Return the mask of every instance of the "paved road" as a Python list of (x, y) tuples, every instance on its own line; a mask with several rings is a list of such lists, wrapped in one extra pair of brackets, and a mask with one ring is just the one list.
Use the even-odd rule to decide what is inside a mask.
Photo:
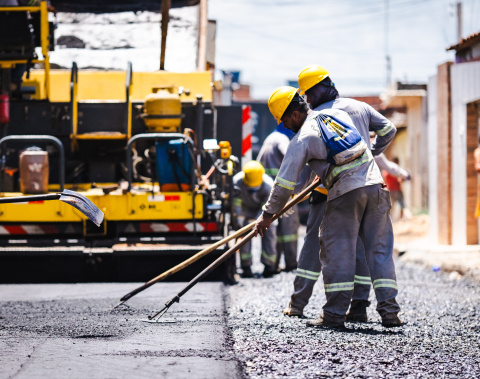
[(154, 324), (140, 321), (176, 294), (186, 283), (164, 283), (156, 285), (129, 301), (130, 306), (111, 312), (107, 311), (123, 295), (137, 286), (131, 284), (104, 284), (0, 285), (0, 378), (157, 378), (161, 377), (178, 378), (233, 378), (243, 376), (232, 351), (231, 342), (225, 320), (224, 287), (222, 283), (202, 283), (193, 288), (182, 300), (180, 304), (175, 304), (165, 316), (165, 320), (175, 322)]

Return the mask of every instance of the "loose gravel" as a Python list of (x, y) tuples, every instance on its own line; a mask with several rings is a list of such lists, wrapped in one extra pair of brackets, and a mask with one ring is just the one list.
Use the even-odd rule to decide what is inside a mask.
[[(386, 329), (381, 326), (380, 318), (375, 310), (376, 304), (372, 290), (371, 297), (372, 305), (368, 308), (369, 323), (346, 323), (347, 329), (343, 331), (305, 327), (305, 319), (291, 318), (282, 315), (282, 310), (288, 303), (293, 287), (294, 273), (282, 273), (270, 279), (242, 279), (238, 285), (229, 288), (227, 301), (228, 325), (231, 331), (236, 355), (245, 368), (245, 375), (250, 378), (297, 377), (307, 378), (330, 377), (390, 378), (395, 377), (421, 378), (428, 377), (455, 378), (480, 378), (480, 283), (471, 282), (440, 272), (433, 272), (411, 263), (396, 262), (399, 291), (398, 301), (402, 309), (400, 317), (409, 324), (401, 328)], [(321, 314), (321, 308), (325, 300), (321, 278), (305, 311), (306, 317), (315, 318)]]

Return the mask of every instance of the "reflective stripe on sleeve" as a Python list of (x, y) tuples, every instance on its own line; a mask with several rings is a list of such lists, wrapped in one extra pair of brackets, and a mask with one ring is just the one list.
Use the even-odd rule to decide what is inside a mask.
[(372, 160), (373, 158), (369, 149), (367, 149), (360, 157), (347, 164), (339, 166), (336, 166), (331, 170), (326, 179), (325, 187), (329, 190), (333, 183), (334, 179), (341, 173), (346, 170), (354, 168), (364, 163)]
[(278, 186), (291, 190), (294, 190), (296, 183), (294, 182), (288, 181), (284, 179), (277, 176), (275, 181)]
[(359, 284), (366, 285), (370, 285), (371, 283), (371, 278), (369, 277), (359, 276), (355, 275), (355, 278), (354, 283)]
[(338, 283), (324, 284), (325, 290), (325, 292), (333, 292), (346, 291), (350, 291), (354, 289), (354, 282), (345, 282), (341, 283)]
[(391, 279), (377, 279), (373, 281), (373, 285), (374, 289), (379, 288), (391, 288), (398, 289), (396, 281)]
[(385, 126), (381, 129), (375, 132), (380, 136), (383, 136), (387, 134), (391, 131), (392, 131), (394, 126), (393, 125), (391, 122), (388, 122), (386, 126)]
[(317, 281), (320, 275), (320, 272), (315, 272), (298, 268), (297, 269), (296, 276), (299, 277), (305, 278), (310, 280)]

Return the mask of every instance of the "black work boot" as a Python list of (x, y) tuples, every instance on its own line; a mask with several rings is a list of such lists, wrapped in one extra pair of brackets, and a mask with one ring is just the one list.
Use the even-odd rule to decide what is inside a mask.
[(346, 315), (346, 320), (352, 322), (367, 322), (368, 320), (367, 311), (367, 307), (370, 306), (370, 302), (366, 300), (352, 300), (351, 303), (350, 308)]
[(279, 274), (279, 272), (276, 268), (269, 266), (265, 266), (262, 276), (265, 278), (269, 278), (275, 275)]
[(320, 317), (314, 320), (309, 320), (305, 323), (308, 327), (329, 328), (338, 328), (342, 329), (345, 328), (344, 321), (337, 321), (325, 319), (323, 313)]
[(400, 320), (396, 313), (389, 313), (382, 316), (382, 326), (386, 327), (387, 328), (400, 327), (406, 324)]
[(242, 269), (243, 271), (241, 275), (242, 278), (253, 278), (253, 274), (251, 268), (252, 267), (243, 267)]

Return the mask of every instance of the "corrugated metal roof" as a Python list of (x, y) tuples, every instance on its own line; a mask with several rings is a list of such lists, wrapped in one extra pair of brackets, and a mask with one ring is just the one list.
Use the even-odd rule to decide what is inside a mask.
[[(51, 4), (60, 12), (83, 13), (112, 13), (132, 11), (136, 12), (141, 11), (149, 11), (160, 12), (162, 5), (162, 0), (104, 0), (100, 1), (96, 0), (84, 0), (80, 1), (72, 0), (51, 0)], [(171, 0), (171, 8), (193, 6), (198, 4), (200, 0)]]
[(457, 51), (463, 49), (472, 45), (476, 43), (476, 42), (480, 42), (480, 32), (471, 35), (465, 38), (464, 38), (458, 43), (449, 47), (445, 50), (448, 50), (446, 51), (453, 50)]

